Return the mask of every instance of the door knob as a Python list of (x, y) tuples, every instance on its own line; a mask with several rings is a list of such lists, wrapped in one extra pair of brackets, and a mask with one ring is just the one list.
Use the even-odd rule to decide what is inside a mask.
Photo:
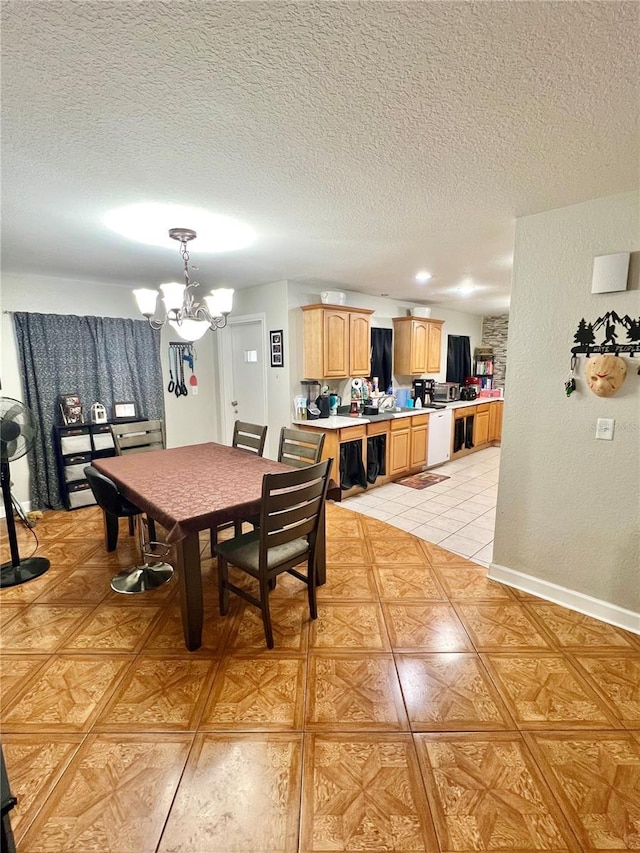
[(231, 401), (231, 405), (235, 407), (236, 406), (238, 405), (238, 401)]

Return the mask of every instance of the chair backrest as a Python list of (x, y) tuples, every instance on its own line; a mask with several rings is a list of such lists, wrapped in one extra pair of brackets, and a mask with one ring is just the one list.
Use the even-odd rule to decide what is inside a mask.
[(97, 503), (102, 509), (111, 514), (119, 517), (126, 509), (132, 507), (129, 503), (120, 493), (115, 483), (104, 475), (99, 472), (92, 466), (85, 466), (84, 473), (88, 481)]
[(333, 460), (329, 459), (291, 472), (264, 475), (263, 481), (259, 532), (260, 538), (260, 558), (261, 566), (267, 566), (267, 553), (270, 548), (308, 536), (310, 554), (314, 553), (320, 514), (325, 501), (328, 487), (330, 466)]
[(311, 432), (283, 427), (280, 434), (278, 461), (292, 467), (301, 468), (320, 462), (325, 436), (324, 432), (318, 431)]
[(124, 423), (120, 424), (111, 424), (111, 430), (117, 455), (157, 450), (166, 448), (164, 422), (159, 420), (154, 420)]
[(239, 421), (235, 421), (232, 443), (232, 446), (253, 452), (262, 458), (267, 432), (267, 426), (262, 426)]

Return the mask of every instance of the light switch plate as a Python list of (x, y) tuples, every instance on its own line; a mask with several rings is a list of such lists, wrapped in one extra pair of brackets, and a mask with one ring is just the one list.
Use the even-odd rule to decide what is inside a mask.
[(615, 420), (606, 418), (597, 418), (596, 431), (595, 435), (596, 439), (609, 440), (613, 440), (614, 432)]

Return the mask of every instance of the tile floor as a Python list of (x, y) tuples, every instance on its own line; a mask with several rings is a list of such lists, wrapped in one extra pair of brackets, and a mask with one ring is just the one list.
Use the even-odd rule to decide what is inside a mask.
[[(266, 650), (258, 611), (236, 598), (224, 620), (217, 611), (216, 566), (202, 537), (205, 626), (203, 648), (191, 654), (183, 647), (177, 579), (150, 594), (128, 597), (110, 591), (110, 577), (136, 556), (124, 522), (117, 552), (105, 554), (98, 510), (47, 513), (37, 526), (41, 553), (51, 559), (51, 569), (39, 579), (0, 591), (2, 741), (12, 789), (19, 801), (11, 816), (20, 853), (324, 853), (331, 851), (395, 851), (399, 853), (547, 853), (640, 850), (640, 637), (489, 581), (484, 568), (383, 521), (329, 503), (327, 511), (328, 582), (319, 591), (319, 619), (309, 622), (305, 588), (289, 575), (280, 579), (271, 599), (276, 649)], [(20, 530), (21, 554), (31, 553), (30, 534)]]
[(482, 565), (488, 567), (492, 560), (496, 505), (500, 459), (500, 447), (491, 447), (431, 469), (430, 473), (447, 476), (447, 480), (419, 491), (393, 482), (346, 499), (342, 504), (346, 508), (380, 520)]

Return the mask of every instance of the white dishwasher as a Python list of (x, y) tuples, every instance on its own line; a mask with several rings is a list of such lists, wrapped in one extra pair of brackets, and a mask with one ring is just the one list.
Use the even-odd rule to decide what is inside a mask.
[(452, 410), (447, 409), (445, 410), (429, 412), (427, 459), (427, 468), (450, 460), (451, 440)]

